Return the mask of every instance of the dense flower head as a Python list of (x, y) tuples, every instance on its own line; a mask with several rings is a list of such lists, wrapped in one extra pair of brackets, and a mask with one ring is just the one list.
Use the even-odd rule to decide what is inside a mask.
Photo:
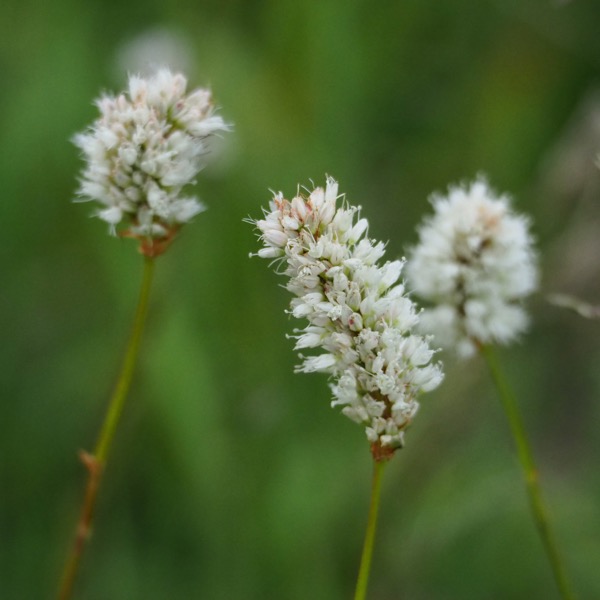
[(430, 348), (428, 338), (411, 333), (420, 318), (414, 304), (404, 293), (404, 286), (399, 281), (404, 261), (379, 262), (384, 254), (384, 244), (367, 238), (368, 220), (359, 217), (360, 208), (343, 203), (338, 207), (338, 184), (329, 177), (325, 189), (317, 187), (306, 196), (299, 194), (288, 202), (281, 193), (275, 195), (264, 218), (255, 222), (264, 246), (257, 254), (283, 266), (283, 272), (289, 279), (286, 288), (294, 294), (289, 311), (294, 317), (307, 319), (307, 327), (295, 330), (296, 350), (319, 348), (324, 351), (315, 355), (303, 356), (297, 372), (326, 372), (332, 375), (333, 406), (341, 406), (343, 414), (365, 427), (374, 457), (380, 460), (388, 457), (403, 444), (403, 433), (418, 409), (417, 397), (422, 392), (434, 389), (442, 380), (441, 364), (431, 362), (435, 351)]
[(407, 280), (415, 293), (433, 305), (422, 314), (421, 330), (434, 334), (437, 342), (443, 347), (454, 348), (463, 358), (471, 355), (479, 344), (508, 343), (526, 329), (528, 318), (521, 304), (522, 299), (535, 290), (538, 278), (536, 255), (533, 249), (528, 219), (512, 211), (507, 195), (497, 196), (489, 187), (485, 179), (481, 177), (467, 186), (450, 186), (447, 196), (433, 195), (434, 214), (426, 218), (419, 230), (419, 244), (411, 250), (407, 266)]
[(124, 235), (152, 241), (170, 239), (181, 225), (204, 209), (196, 198), (180, 195), (184, 186), (193, 182), (202, 165), (202, 156), (207, 152), (207, 140), (212, 134), (228, 129), (221, 117), (213, 114), (213, 105), (210, 92), (200, 88), (186, 95), (187, 79), (166, 69), (162, 69), (148, 79), (130, 75), (127, 91), (115, 97), (106, 95), (97, 100), (100, 116), (87, 131), (74, 136), (74, 142), (82, 151), (87, 162), (78, 192), (81, 199), (98, 201), (104, 207), (95, 214), (110, 225), (113, 232), (123, 221), (129, 226)]

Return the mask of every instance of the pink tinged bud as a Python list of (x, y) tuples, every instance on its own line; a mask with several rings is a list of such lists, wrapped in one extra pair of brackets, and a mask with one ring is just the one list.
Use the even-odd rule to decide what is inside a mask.
[(358, 332), (363, 329), (363, 322), (362, 318), (360, 314), (355, 312), (349, 317), (348, 321), (348, 325), (351, 331)]

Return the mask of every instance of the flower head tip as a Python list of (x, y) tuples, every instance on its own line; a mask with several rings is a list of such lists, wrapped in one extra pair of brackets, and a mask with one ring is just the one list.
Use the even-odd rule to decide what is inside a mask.
[(214, 110), (210, 92), (201, 88), (186, 95), (187, 79), (181, 74), (175, 74), (167, 69), (161, 69), (149, 78), (130, 75), (127, 91), (115, 97), (106, 95), (97, 100), (100, 116), (87, 131), (77, 134), (72, 141), (80, 148), (87, 163), (82, 175), (78, 194), (82, 200), (97, 200), (102, 207), (95, 214), (109, 224), (113, 234), (124, 221), (128, 227), (120, 234), (140, 239), (142, 252), (153, 255), (161, 252), (171, 240), (181, 225), (203, 210), (203, 206), (196, 198), (181, 196), (182, 189), (193, 181), (202, 166), (202, 157), (207, 150), (207, 140), (212, 134), (229, 129), (221, 117), (213, 114)]

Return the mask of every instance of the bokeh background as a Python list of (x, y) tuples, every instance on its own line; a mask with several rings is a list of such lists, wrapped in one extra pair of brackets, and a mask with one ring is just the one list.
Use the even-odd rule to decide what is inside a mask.
[[(368, 508), (371, 461), (362, 429), (330, 409), (326, 376), (292, 374), (296, 358), (286, 334), (295, 326), (283, 312), (290, 298), (264, 260), (247, 256), (259, 246), (244, 216), (259, 216), (273, 189), (292, 196), (298, 184), (322, 183), (326, 173), (336, 177), (351, 202), (363, 205), (373, 238), (388, 240), (389, 257), (399, 257), (416, 238), (414, 227), (429, 208), (428, 194), (485, 171), (496, 188), (513, 194), (517, 208), (532, 215), (543, 266), (543, 289), (530, 303), (533, 322), (529, 335), (499, 355), (518, 396), (540, 466), (545, 495), (568, 568), (579, 598), (600, 598), (600, 323), (546, 303), (545, 293), (564, 292), (600, 304), (600, 171), (593, 165), (600, 148), (600, 6), (597, 1), (455, 0), (386, 2), (269, 0), (143, 1), (5, 0), (0, 9), (0, 225), (2, 229), (0, 459), (0, 599), (53, 598), (78, 514), (85, 476), (76, 451), (92, 448), (120, 362), (139, 288), (142, 262), (133, 242), (109, 237), (90, 204), (71, 204), (81, 161), (69, 138), (96, 118), (92, 102), (102, 90), (122, 90), (128, 71), (145, 70), (150, 60), (185, 69), (193, 86), (211, 85), (224, 118), (236, 127), (217, 144), (196, 189), (208, 207), (158, 262), (142, 356), (99, 499), (94, 536), (82, 563), (76, 599), (344, 599), (352, 596)], [(387, 469), (369, 597), (375, 600), (545, 599), (558, 598), (533, 525), (507, 424), (483, 363), (476, 359), (461, 365), (448, 360), (444, 386), (427, 396), (401, 450)]]

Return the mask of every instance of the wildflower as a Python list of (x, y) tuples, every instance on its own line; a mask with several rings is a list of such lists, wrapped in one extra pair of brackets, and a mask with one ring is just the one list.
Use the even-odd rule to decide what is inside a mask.
[(275, 195), (263, 220), (252, 221), (258, 229), (264, 246), (256, 255), (285, 264), (284, 273), (289, 279), (286, 288), (294, 294), (288, 313), (308, 321), (307, 327), (295, 330), (296, 350), (320, 348), (322, 353), (304, 357), (296, 372), (326, 372), (332, 375), (333, 406), (340, 406), (343, 414), (366, 428), (366, 434), (376, 461), (388, 458), (403, 444), (403, 433), (418, 410), (417, 396), (422, 392), (434, 389), (443, 380), (441, 365), (432, 363), (434, 352), (430, 347), (428, 338), (411, 333), (419, 319), (414, 303), (404, 294), (404, 287), (399, 281), (404, 261), (394, 261), (378, 264), (384, 253), (384, 244), (365, 237), (368, 221), (359, 217), (360, 207), (347, 205), (337, 206), (338, 184), (329, 177), (325, 189), (316, 188), (306, 197), (299, 194), (288, 202), (281, 193)]
[(497, 197), (482, 177), (466, 187), (450, 187), (447, 197), (433, 195), (434, 214), (426, 219), (419, 230), (419, 244), (413, 248), (407, 266), (407, 280), (416, 294), (432, 303), (432, 307), (424, 311), (421, 324), (423, 331), (435, 334), (436, 341), (443, 347), (453, 347), (463, 358), (471, 355), (480, 344), (498, 343), (505, 344), (513, 340), (527, 327), (528, 319), (520, 301), (536, 289), (538, 279), (536, 258), (529, 229), (529, 219), (511, 211), (509, 198), (504, 195)]
[(202, 155), (207, 151), (207, 139), (216, 132), (227, 130), (227, 126), (219, 116), (214, 115), (211, 95), (208, 90), (199, 89), (186, 96), (187, 81), (183, 75), (171, 73), (168, 69), (162, 69), (147, 80), (138, 76), (130, 76), (128, 91), (116, 97), (103, 95), (96, 103), (101, 114), (89, 130), (74, 137), (74, 142), (82, 151), (87, 163), (82, 176), (78, 195), (85, 200), (96, 200), (104, 207), (95, 214), (109, 224), (112, 232), (124, 221), (129, 227), (120, 234), (142, 240), (142, 251), (151, 255), (158, 253), (173, 237), (181, 225), (203, 210), (203, 205), (194, 197), (181, 195), (182, 189), (193, 181), (202, 166)]

